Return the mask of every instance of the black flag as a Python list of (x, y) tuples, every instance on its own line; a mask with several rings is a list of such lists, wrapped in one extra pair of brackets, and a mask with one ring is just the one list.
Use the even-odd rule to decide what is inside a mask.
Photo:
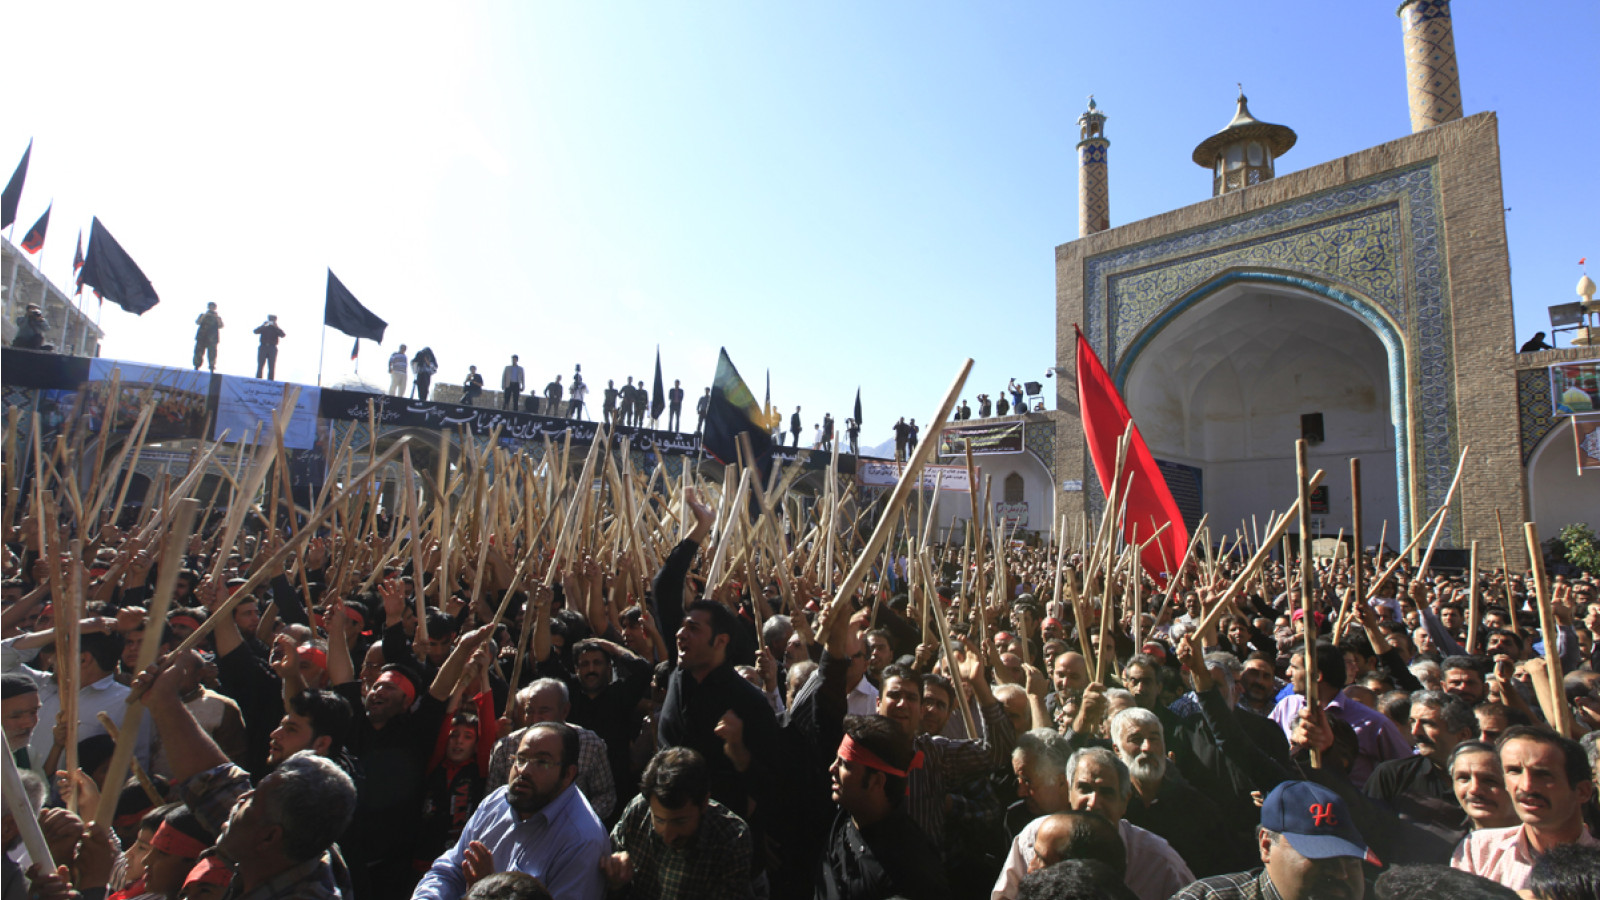
[(92, 223), (90, 240), (83, 267), (80, 271), (79, 283), (96, 289), (98, 295), (119, 305), (126, 311), (141, 315), (159, 303), (159, 298), (150, 282), (131, 258), (116, 241), (96, 217)]
[(325, 326), (335, 328), (352, 337), (369, 339), (381, 344), (387, 324), (360, 303), (332, 272), (330, 267), (328, 274), (325, 308)]
[(665, 396), (659, 350), (658, 346), (655, 367), (654, 380), (651, 397), (651, 419), (658, 419), (665, 406)]
[(0, 228), (10, 227), (15, 220), (21, 193), (30, 160), (32, 140), (30, 139), (27, 149), (13, 175), (0, 195)]
[(859, 426), (862, 424), (862, 409), (860, 388), (858, 388), (854, 406), (854, 420), (856, 425)]
[(725, 464), (738, 460), (738, 440), (740, 434), (747, 435), (754, 458), (751, 462), (759, 473), (764, 484), (771, 464), (772, 437), (762, 421), (763, 416), (752, 393), (733, 365), (724, 347), (720, 352), (709, 401), (702, 445), (707, 452)]
[(31, 254), (37, 253), (41, 250), (45, 240), (51, 212), (53, 205), (53, 201), (30, 230), (26, 234), (21, 245), (24, 250)]

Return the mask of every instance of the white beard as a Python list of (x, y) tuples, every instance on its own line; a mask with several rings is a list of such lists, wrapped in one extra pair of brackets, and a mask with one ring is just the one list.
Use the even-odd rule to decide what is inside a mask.
[(1156, 784), (1163, 780), (1168, 760), (1164, 757), (1152, 754), (1142, 753), (1131, 759), (1124, 759), (1131, 776), (1134, 780), (1144, 784)]

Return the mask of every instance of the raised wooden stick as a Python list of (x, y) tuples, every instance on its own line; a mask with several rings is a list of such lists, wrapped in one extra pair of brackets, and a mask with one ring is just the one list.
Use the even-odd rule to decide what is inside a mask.
[[(1255, 571), (1263, 562), (1298, 511), (1298, 499), (1266, 534), (1258, 549), (1229, 587), (1197, 624), (1195, 632), (1202, 633), (1214, 625), (1224, 609), (1241, 593)], [(1306, 483), (1308, 493), (1319, 485), (1325, 473), (1318, 469)]]
[(318, 528), (334, 514), (335, 510), (406, 446), (410, 439), (405, 436), (376, 458), (367, 469), (345, 481), (345, 486), (332, 496), (324, 508), (316, 512), (303, 528), (287, 541), (257, 569), (193, 632), (172, 652), (179, 653), (195, 649), (218, 623), (222, 617), (232, 615), (233, 609), (257, 588), (279, 564), (313, 536)]
[(1468, 629), (1466, 647), (1467, 654), (1474, 655), (1478, 654), (1479, 637), (1480, 601), (1478, 587), (1477, 565), (1478, 541), (1473, 539), (1470, 544), (1468, 575), (1469, 592)]
[(40, 866), (41, 871), (55, 872), (56, 866), (38, 820), (37, 814), (31, 807), (19, 771), (8, 749), (0, 757), (4, 757), (3, 767), (4, 785), (4, 801), (19, 831), (32, 861)]
[[(194, 530), (198, 501), (186, 497), (177, 501), (171, 521), (173, 530), (159, 563), (158, 577), (147, 613), (147, 622), (154, 623), (164, 622), (181, 568), (187, 543)], [(93, 822), (107, 824), (111, 822), (121, 792), (115, 786), (123, 784), (134, 757), (136, 738), (144, 711), (143, 705), (130, 692), (129, 707), (122, 720), (121, 730), (115, 739), (115, 746)], [(142, 672), (154, 662), (160, 651), (159, 632), (151, 629), (142, 641), (136, 663), (138, 673)]]
[[(1427, 549), (1417, 570), (1417, 578), (1425, 578), (1428, 573), (1432, 555), (1444, 524), (1448, 517), (1447, 513), (1439, 518), (1428, 544)], [(1453, 479), (1440, 509), (1448, 510), (1464, 472), (1464, 463), (1471, 446), (1465, 446), (1462, 451)]]
[[(1311, 491), (1307, 481), (1307, 442), (1300, 438), (1295, 444), (1298, 493), (1297, 507), (1300, 536), (1298, 578), (1300, 589), (1300, 604), (1302, 615), (1303, 655), (1303, 669), (1305, 673), (1305, 696), (1308, 703), (1316, 704), (1318, 695), (1317, 686), (1318, 676), (1315, 649), (1317, 635), (1311, 597), (1312, 583), (1310, 520), (1309, 508)], [(1310, 761), (1313, 768), (1321, 768), (1321, 751), (1313, 746), (1310, 750)]]
[[(938, 444), (940, 432), (956, 402), (974, 361), (970, 359), (965, 360), (945, 397), (929, 424), (927, 432), (913, 452), (911, 460), (901, 474), (885, 508), (870, 538), (836, 592), (829, 600), (825, 618), (830, 620), (855, 593), (887, 538), (912, 489), (920, 483), (920, 471)], [(824, 634), (824, 626), (819, 622), (817, 631)]]
[[(163, 804), (165, 800), (156, 789), (143, 767), (136, 758), (132, 758), (131, 767), (134, 777), (149, 800), (154, 804), (159, 805)], [(120, 739), (120, 730), (106, 711), (99, 711), (96, 718), (114, 743)]]
[(1549, 725), (1568, 738), (1574, 737), (1575, 725), (1564, 692), (1564, 677), (1562, 663), (1557, 647), (1559, 637), (1550, 600), (1546, 588), (1542, 549), (1536, 524), (1532, 522), (1524, 522), (1526, 543), (1529, 553), (1543, 641), (1548, 680), (1549, 703), (1545, 711)]
[(1500, 508), (1495, 508), (1495, 515), (1499, 542), (1500, 558), (1500, 566), (1502, 573), (1502, 590), (1513, 630), (1520, 632), (1517, 611), (1517, 604), (1510, 592), (1509, 567), (1506, 549), (1504, 531)]

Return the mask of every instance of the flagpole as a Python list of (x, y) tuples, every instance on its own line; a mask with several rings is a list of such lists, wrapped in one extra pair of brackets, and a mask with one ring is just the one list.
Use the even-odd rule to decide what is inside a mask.
[(317, 384), (320, 389), (322, 381), (322, 372), (325, 349), (326, 333), (327, 327), (325, 323), (321, 335), (321, 341), (319, 347), (319, 363), (317, 379)]

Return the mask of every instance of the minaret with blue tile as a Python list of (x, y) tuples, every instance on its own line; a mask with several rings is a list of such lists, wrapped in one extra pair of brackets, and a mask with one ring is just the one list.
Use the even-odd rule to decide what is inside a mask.
[(1105, 115), (1099, 111), (1092, 95), (1088, 102), (1088, 108), (1079, 118), (1080, 140), (1077, 146), (1079, 157), (1079, 188), (1080, 238), (1109, 229), (1109, 207), (1107, 157), (1109, 142), (1104, 135)]
[(1414, 133), (1463, 117), (1463, 109), (1449, 0), (1404, 0), (1396, 11), (1403, 24), (1410, 120)]

